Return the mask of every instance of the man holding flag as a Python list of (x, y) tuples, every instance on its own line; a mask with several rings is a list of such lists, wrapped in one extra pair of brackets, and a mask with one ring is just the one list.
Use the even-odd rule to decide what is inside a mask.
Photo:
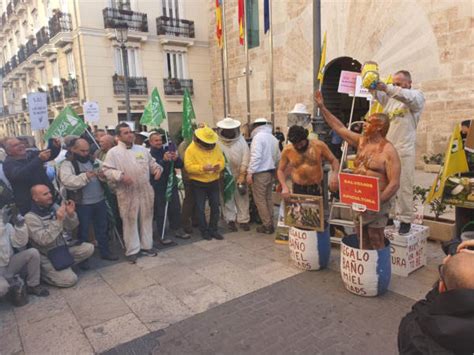
[(163, 168), (155, 161), (146, 148), (133, 144), (134, 135), (127, 123), (120, 123), (116, 128), (116, 134), (119, 141), (118, 145), (108, 152), (103, 167), (106, 179), (117, 184), (116, 190), (120, 214), (123, 222), (123, 232), (127, 258), (130, 263), (136, 263), (139, 253), (149, 256), (156, 256), (157, 252), (153, 247), (153, 231), (152, 227), (153, 217), (154, 192), (149, 181), (151, 174), (156, 181), (160, 179)]
[[(176, 148), (172, 142), (168, 142), (168, 148), (163, 147), (163, 135), (157, 131), (153, 131), (149, 137), (149, 142), (151, 146), (150, 153), (157, 163), (163, 167), (162, 177), (158, 181), (154, 180), (151, 182), (155, 192), (154, 209), (154, 216), (156, 223), (158, 232), (160, 237), (165, 226), (165, 201), (168, 202), (168, 210), (166, 214), (170, 224), (170, 228), (175, 237), (183, 239), (189, 239), (190, 235), (182, 231), (180, 225), (181, 208), (176, 180), (175, 169), (183, 169), (183, 162), (176, 151)], [(161, 244), (170, 244), (173, 242), (168, 239), (162, 239)]]

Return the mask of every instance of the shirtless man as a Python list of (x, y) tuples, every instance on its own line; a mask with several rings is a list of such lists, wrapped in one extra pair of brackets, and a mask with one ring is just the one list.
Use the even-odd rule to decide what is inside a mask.
[(308, 130), (300, 126), (294, 125), (288, 130), (288, 139), (292, 144), (286, 146), (283, 150), (277, 173), (278, 179), (282, 187), (282, 197), (285, 198), (289, 196), (290, 192), (286, 183), (287, 171), (291, 170), (291, 177), (293, 184), (293, 193), (297, 194), (314, 195), (319, 196), (323, 193), (320, 185), (323, 178), (322, 160), (325, 159), (331, 163), (332, 173), (329, 184), (331, 190), (336, 191), (338, 187), (338, 178), (339, 162), (331, 152), (325, 143), (318, 140), (312, 140), (308, 139)]
[[(364, 124), (363, 134), (355, 133), (346, 128), (342, 122), (336, 117), (325, 107), (321, 92), (317, 91), (315, 95), (315, 100), (329, 126), (339, 135), (351, 145), (357, 148), (357, 153), (354, 174), (366, 175), (379, 178), (380, 198), (380, 212), (367, 211), (362, 213), (363, 231), (362, 241), (364, 249), (380, 249), (384, 247), (384, 229), (387, 224), (391, 198), (396, 194), (400, 184), (400, 179), (401, 165), (399, 156), (394, 146), (385, 137), (388, 131), (390, 123), (388, 116), (384, 114), (374, 114), (370, 116)], [(358, 215), (355, 223), (359, 239), (360, 229)]]

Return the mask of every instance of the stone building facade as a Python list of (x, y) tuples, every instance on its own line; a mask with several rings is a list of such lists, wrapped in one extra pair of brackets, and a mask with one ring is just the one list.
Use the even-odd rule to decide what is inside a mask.
[(207, 1), (165, 0), (100, 0), (96, 1), (62, 0), (2, 0), (0, 11), (0, 61), (3, 91), (3, 114), (0, 120), (0, 128), (3, 135), (31, 134), (26, 99), (28, 92), (44, 91), (48, 93), (50, 121), (68, 104), (81, 114), (83, 101), (97, 101), (100, 109), (100, 120), (97, 127), (114, 126), (126, 117), (123, 62), (115, 28), (122, 23), (128, 24), (127, 57), (130, 77), (129, 84), (132, 118), (137, 121), (141, 115), (153, 88), (157, 87), (169, 117), (170, 129), (175, 132), (180, 128), (183, 90), (186, 86), (191, 92), (196, 115), (204, 119), (211, 119), (209, 48), (209, 16)]
[[(421, 155), (443, 152), (455, 123), (468, 119), (474, 119), (474, 35), (473, 2), (469, 0), (442, 0), (386, 1), (382, 2), (349, 0), (343, 1), (321, 0), (321, 32), (327, 31), (327, 52), (326, 63), (341, 56), (353, 57), (362, 63), (367, 60), (376, 60), (379, 64), (382, 77), (401, 69), (409, 70), (412, 74), (414, 87), (422, 90), (426, 98), (426, 105), (417, 132), (417, 154), (421, 165)], [(286, 126), (287, 114), (296, 102), (304, 102), (312, 112), (313, 104), (313, 0), (272, 1), (273, 7), (275, 118), (277, 126)], [(237, 0), (229, 0), (226, 6), (226, 23), (228, 51), (230, 98), (230, 115), (246, 122), (246, 95), (245, 76), (241, 73), (245, 67), (244, 47), (238, 42)], [(269, 45), (268, 34), (263, 34), (263, 5), (259, 1), (260, 33), (260, 45), (249, 50), (251, 71), (250, 80), (251, 118), (270, 117), (269, 72)], [(221, 61), (220, 52), (214, 37), (214, 8), (211, 4), (210, 42), (212, 67), (211, 72), (214, 121), (223, 116)]]

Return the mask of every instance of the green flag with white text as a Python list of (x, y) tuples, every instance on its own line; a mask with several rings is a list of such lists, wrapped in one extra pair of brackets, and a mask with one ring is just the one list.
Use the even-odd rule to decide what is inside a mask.
[(156, 86), (152, 92), (151, 97), (140, 119), (140, 124), (155, 128), (160, 126), (162, 122), (166, 119), (166, 113), (157, 89)]
[(181, 132), (184, 140), (189, 143), (193, 140), (192, 139), (195, 127), (195, 120), (196, 118), (191, 99), (191, 97), (187, 88), (186, 87), (184, 91), (183, 104), (183, 116)]
[(62, 110), (45, 133), (44, 138), (45, 140), (49, 140), (51, 138), (63, 137), (69, 135), (75, 135), (79, 136), (83, 134), (87, 128), (87, 125), (77, 114), (70, 106), (68, 106)]

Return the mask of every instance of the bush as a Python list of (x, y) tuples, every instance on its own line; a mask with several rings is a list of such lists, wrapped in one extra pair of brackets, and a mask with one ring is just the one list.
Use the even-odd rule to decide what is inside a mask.
[(424, 188), (418, 185), (417, 185), (413, 187), (413, 200), (419, 199), (422, 203), (423, 205), (426, 201), (426, 199), (427, 193), (431, 190), (428, 188)]
[(435, 199), (429, 204), (430, 206), (430, 210), (435, 216), (435, 220), (439, 220), (439, 217), (445, 213), (447, 208), (447, 205), (441, 200)]

